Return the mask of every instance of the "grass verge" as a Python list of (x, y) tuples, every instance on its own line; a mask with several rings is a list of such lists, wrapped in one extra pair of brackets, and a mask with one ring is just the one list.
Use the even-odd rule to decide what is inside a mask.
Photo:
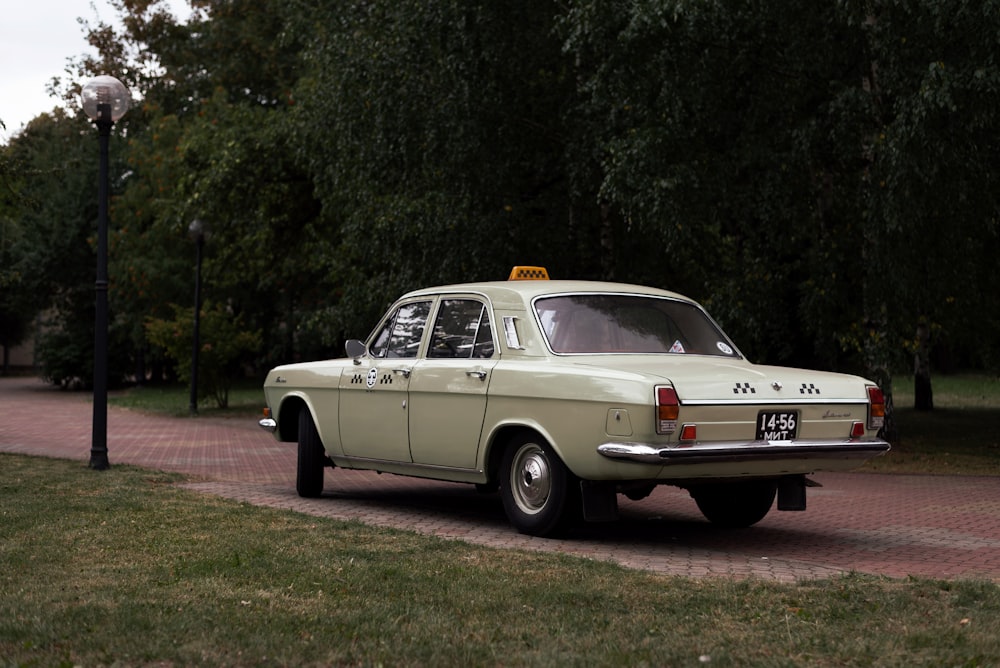
[(933, 380), (934, 406), (933, 411), (918, 411), (913, 408), (914, 402), (912, 377), (898, 377), (894, 384), (894, 406), (900, 439), (887, 455), (870, 461), (862, 470), (884, 473), (911, 473), (1000, 475), (1000, 432), (996, 427), (1000, 422), (1000, 378), (981, 375), (936, 376)]
[(398, 665), (402, 666), (555, 665), (882, 665), (996, 665), (1000, 660), (1000, 585), (986, 582), (900, 581), (857, 575), (793, 585), (723, 579), (688, 579), (631, 571), (610, 564), (556, 555), (495, 550), (421, 535), (313, 517), (198, 495), (171, 485), (182, 477), (119, 466), (98, 475), (75, 462), (0, 454), (0, 665)]
[[(108, 400), (110, 405), (147, 412), (179, 417), (189, 416), (190, 392), (188, 386), (174, 385), (148, 385), (128, 388), (110, 394)], [(222, 409), (218, 408), (214, 399), (210, 398), (199, 399), (198, 406), (199, 415), (209, 417), (243, 417), (260, 414), (261, 410), (265, 404), (262, 384), (256, 381), (238, 381), (230, 390), (228, 398), (229, 402), (228, 408)]]

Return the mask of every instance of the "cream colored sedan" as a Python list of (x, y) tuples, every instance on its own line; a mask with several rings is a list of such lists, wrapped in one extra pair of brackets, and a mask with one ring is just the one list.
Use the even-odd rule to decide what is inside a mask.
[(366, 341), (347, 341), (347, 358), (279, 366), (269, 373), (264, 386), (268, 410), (260, 424), (282, 441), (298, 443), (297, 492), (306, 498), (322, 495), (325, 467), (361, 469), (474, 484), (484, 490), (498, 490), (508, 518), (520, 532), (543, 536), (559, 532), (579, 521), (607, 521), (617, 517), (617, 494), (640, 500), (662, 483), (686, 488), (706, 518), (719, 525), (745, 527), (763, 519), (777, 499), (778, 510), (805, 510), (809, 472), (848, 470), (890, 449), (877, 435), (884, 419), (884, 396), (874, 383), (855, 376), (752, 364), (698, 304), (673, 292), (624, 284), (575, 281), (517, 280), (524, 273), (544, 276), (544, 269), (515, 269), (510, 280), (428, 288), (405, 294), (390, 308)]

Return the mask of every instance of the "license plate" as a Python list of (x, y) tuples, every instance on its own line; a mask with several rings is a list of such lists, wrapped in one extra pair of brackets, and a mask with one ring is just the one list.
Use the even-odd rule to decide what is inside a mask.
[(758, 415), (756, 426), (756, 440), (767, 441), (791, 440), (795, 438), (797, 433), (798, 417), (798, 412), (773, 412), (761, 411)]

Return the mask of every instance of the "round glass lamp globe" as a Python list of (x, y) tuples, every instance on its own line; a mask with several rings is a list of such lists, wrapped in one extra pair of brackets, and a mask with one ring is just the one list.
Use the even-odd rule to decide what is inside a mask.
[[(122, 118), (129, 109), (130, 97), (128, 89), (117, 79), (111, 76), (103, 75), (92, 79), (82, 88), (81, 95), (83, 110), (92, 121), (107, 120), (115, 122)], [(111, 116), (102, 118), (102, 105), (107, 105), (105, 112)]]

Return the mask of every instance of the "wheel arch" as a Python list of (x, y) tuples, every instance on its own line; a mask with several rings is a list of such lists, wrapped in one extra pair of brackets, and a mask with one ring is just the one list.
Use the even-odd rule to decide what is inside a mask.
[(303, 396), (296, 394), (289, 394), (282, 399), (277, 412), (277, 432), (279, 440), (283, 442), (298, 442), (299, 423), (298, 419), (299, 413), (303, 410), (309, 411), (315, 424), (316, 418), (315, 414), (308, 405), (306, 400)]
[(522, 433), (534, 434), (550, 445), (565, 465), (565, 460), (550, 435), (537, 424), (514, 422), (500, 424), (494, 429), (489, 438), (484, 463), (484, 468), (489, 482), (499, 482), (501, 465), (505, 449), (515, 436)]

